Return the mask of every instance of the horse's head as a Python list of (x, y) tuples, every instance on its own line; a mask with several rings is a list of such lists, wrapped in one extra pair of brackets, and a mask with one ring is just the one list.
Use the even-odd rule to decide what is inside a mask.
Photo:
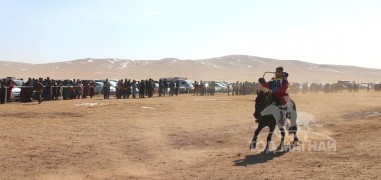
[(255, 100), (255, 109), (254, 116), (257, 120), (258, 119), (262, 116), (261, 115), (260, 113), (267, 107), (268, 103), (268, 101), (270, 94), (269, 92), (265, 92), (257, 89), (257, 96)]

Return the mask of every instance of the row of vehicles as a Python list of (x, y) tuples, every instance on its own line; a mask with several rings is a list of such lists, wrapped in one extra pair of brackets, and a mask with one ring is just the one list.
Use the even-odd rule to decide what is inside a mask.
[[(176, 77), (177, 78), (163, 78), (159, 79), (162, 80), (166, 79), (168, 85), (169, 84), (172, 82), (176, 83), (179, 82), (179, 91), (183, 93), (192, 92), (194, 89), (194, 84), (190, 81), (184, 78), (180, 78)], [(94, 92), (97, 93), (102, 93), (103, 89), (103, 86), (105, 82), (105, 80), (90, 80), (95, 82), (95, 87), (96, 85)], [(110, 94), (115, 94), (116, 92), (118, 80), (108, 80), (110, 84)], [(157, 93), (159, 90), (159, 81), (153, 81), (154, 83), (154, 91)], [(137, 87), (137, 92), (139, 92), (138, 85)], [(83, 83), (84, 81), (84, 80), (82, 81)], [(87, 81), (89, 81), (89, 80), (85, 80)]]
[[(175, 83), (179, 82), (179, 92), (186, 93), (190, 93), (194, 91), (195, 83), (194, 81), (188, 80), (186, 79), (188, 78), (178, 77), (170, 77), (168, 78), (163, 78), (159, 79), (162, 80), (166, 79), (167, 83), (175, 82)], [(214, 81), (215, 89), (216, 92), (227, 92), (228, 88), (230, 85), (230, 83), (226, 81)], [(208, 88), (212, 81), (203, 81), (204, 85)], [(198, 83), (200, 83), (199, 81)]]

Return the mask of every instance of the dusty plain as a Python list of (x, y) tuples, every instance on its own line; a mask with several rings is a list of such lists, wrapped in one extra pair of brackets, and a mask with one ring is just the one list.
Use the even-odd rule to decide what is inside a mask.
[[(270, 154), (262, 154), (263, 147), (259, 145), (258, 149), (250, 151), (249, 144), (256, 126), (253, 116), (255, 95), (237, 96), (228, 96), (224, 93), (213, 96), (197, 96), (182, 94), (177, 97), (159, 97), (139, 99), (117, 99), (103, 100), (101, 96), (90, 99), (49, 101), (39, 105), (35, 102), (29, 103), (11, 103), (0, 106), (0, 179), (215, 179), (297, 179), (381, 179), (381, 93), (360, 91), (360, 93), (320, 94), (291, 94), (291, 98), (297, 103), (300, 145), (287, 153), (275, 151), (280, 140), (278, 129), (273, 137), (273, 145)], [(267, 128), (260, 133), (259, 141), (265, 141), (268, 132)], [(291, 136), (286, 135), (286, 145), (290, 144)]]

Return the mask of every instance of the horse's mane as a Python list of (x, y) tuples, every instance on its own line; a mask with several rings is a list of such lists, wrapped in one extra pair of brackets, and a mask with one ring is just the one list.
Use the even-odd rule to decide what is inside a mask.
[(273, 103), (275, 98), (274, 99), (270, 93), (271, 92), (265, 92), (261, 90), (257, 90), (257, 98), (256, 100), (254, 117), (258, 120), (259, 123), (263, 123), (269, 125), (275, 123), (276, 123), (274, 118), (272, 115), (268, 115), (262, 116), (261, 113), (265, 108)]
[(257, 90), (257, 96), (264, 96), (265, 100), (266, 98), (265, 103), (266, 101), (265, 106), (265, 107), (273, 103), (274, 101), (278, 106), (279, 102), (278, 98), (277, 98), (270, 93), (270, 91), (264, 92), (266, 91), (261, 90)]

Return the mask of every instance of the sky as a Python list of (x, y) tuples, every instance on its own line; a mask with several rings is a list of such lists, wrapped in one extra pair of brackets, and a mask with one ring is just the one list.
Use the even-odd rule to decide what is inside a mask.
[(36, 64), (63, 61), (85, 58), (111, 58), (141, 60), (155, 60), (164, 58), (199, 59), (218, 57), (228, 55), (250, 55), (285, 60), (299, 60), (319, 64), (326, 64), (349, 65), (381, 69), (381, 0), (375, 0), (190, 0), (0, 0), (0, 61), (11, 61), (32, 63)]

